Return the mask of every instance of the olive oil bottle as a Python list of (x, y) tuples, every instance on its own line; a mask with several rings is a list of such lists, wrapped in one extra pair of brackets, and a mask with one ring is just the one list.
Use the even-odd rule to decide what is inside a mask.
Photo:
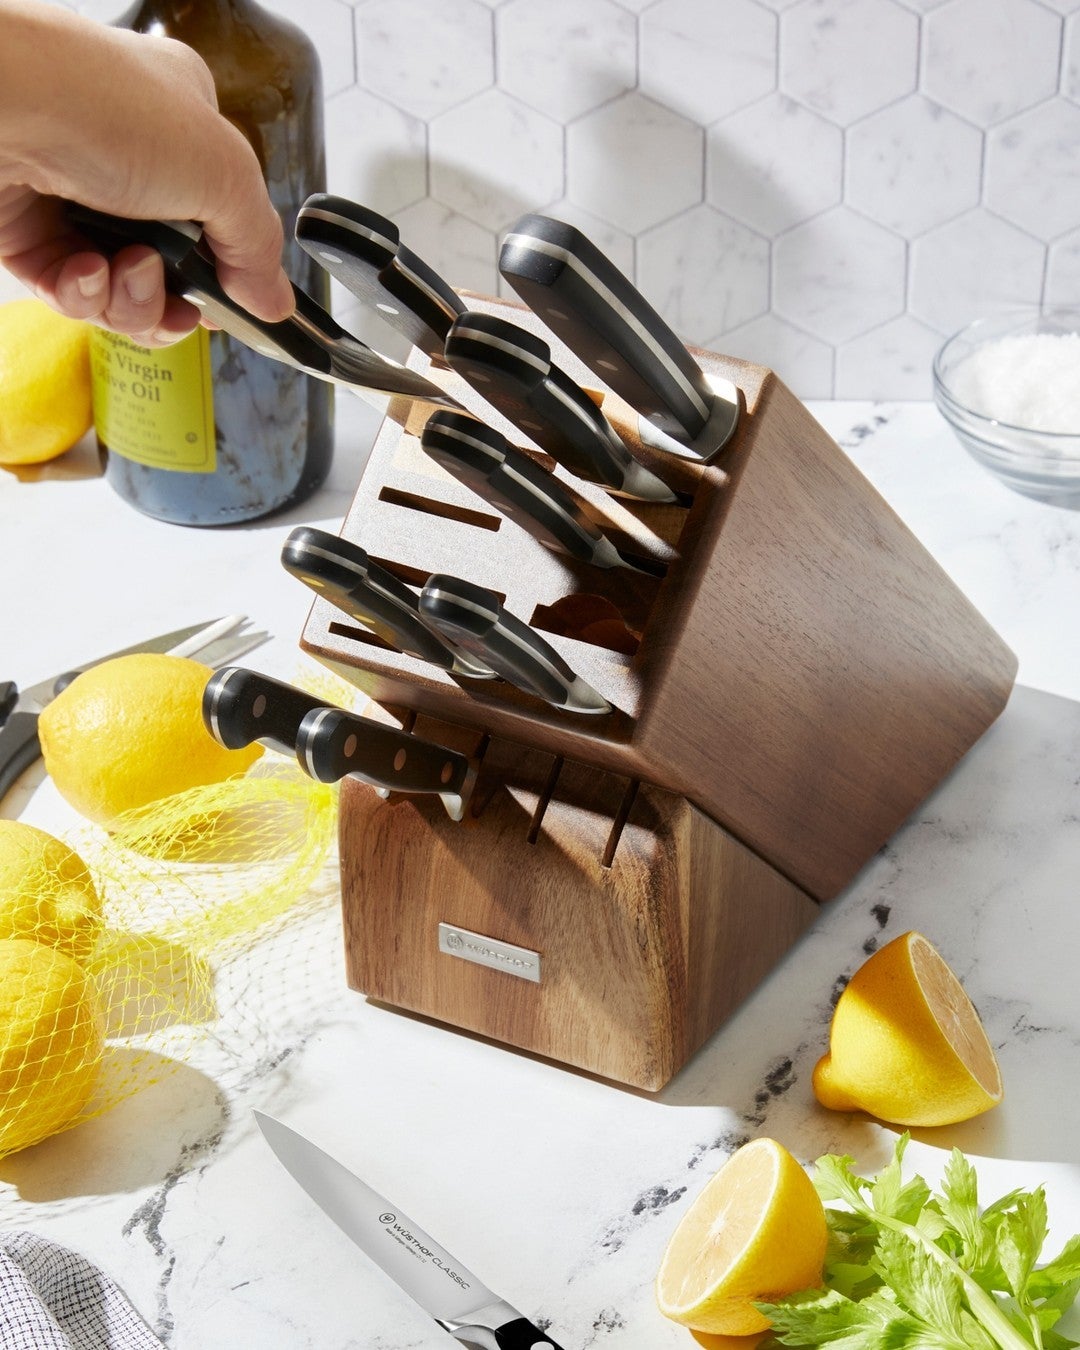
[[(332, 387), (260, 354), (221, 332), (200, 329), (171, 348), (148, 350), (121, 335), (96, 330), (92, 339), (95, 426), (106, 478), (121, 496), (142, 512), (169, 522), (197, 526), (225, 525), (255, 519), (303, 501), (326, 479), (332, 455)], [(285, 231), (285, 269), (293, 281), (325, 307), (329, 301), (329, 278), (295, 243), (293, 232), (298, 207), (312, 193), (326, 190), (321, 71), (314, 45), (300, 29), (250, 0), (139, 0), (118, 21), (120, 26), (181, 40), (201, 54), (214, 76), (219, 108), (243, 133), (254, 148)]]

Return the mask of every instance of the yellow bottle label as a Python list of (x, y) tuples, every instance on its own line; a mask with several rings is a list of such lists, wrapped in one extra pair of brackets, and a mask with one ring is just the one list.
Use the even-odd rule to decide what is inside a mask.
[(209, 332), (201, 327), (182, 341), (166, 348), (147, 349), (122, 335), (95, 328), (90, 338), (94, 421), (97, 435), (110, 452), (150, 468), (196, 473), (214, 473), (216, 458)]

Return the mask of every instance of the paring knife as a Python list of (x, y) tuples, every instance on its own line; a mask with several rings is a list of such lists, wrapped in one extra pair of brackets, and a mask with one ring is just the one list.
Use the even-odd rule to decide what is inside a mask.
[(651, 573), (655, 570), (624, 555), (583, 511), (557, 478), (507, 441), (499, 431), (468, 415), (441, 410), (430, 417), (421, 434), (421, 447), (432, 459), (546, 547), (602, 568), (627, 567)]
[(331, 194), (313, 194), (300, 208), (295, 228), (296, 238), (304, 250), (354, 295), (376, 311), (382, 319), (429, 356), (442, 355), (445, 338), (455, 318), (467, 308), (449, 285), (419, 257), (401, 243), (396, 224), (366, 207)]
[(312, 526), (295, 528), (287, 537), (280, 556), (284, 568), (359, 624), (402, 651), (436, 665), (456, 675), (482, 679), (493, 679), (493, 671), (444, 641), (423, 622), (419, 614), (417, 593), (367, 556), (366, 551), (354, 543)]
[(611, 712), (611, 705), (566, 663), (553, 647), (527, 624), (506, 610), (494, 592), (458, 578), (438, 573), (429, 578), (420, 595), (420, 612), (425, 622), (487, 663), (513, 685), (567, 711), (596, 715)]
[(331, 1156), (277, 1120), (255, 1110), (256, 1123), (282, 1165), (331, 1220), (445, 1330), (460, 1343), (482, 1350), (560, 1350), (554, 1341), (510, 1304), (500, 1298), (412, 1220)]
[(289, 319), (275, 323), (260, 320), (233, 301), (218, 282), (213, 260), (201, 251), (199, 226), (150, 220), (126, 220), (70, 203), (66, 209), (73, 226), (108, 257), (134, 242), (151, 246), (162, 255), (168, 289), (199, 307), (206, 317), (229, 335), (266, 356), (292, 366), (316, 378), (346, 387), (359, 394), (405, 395), (442, 407), (460, 407), (456, 400), (421, 375), (384, 358), (339, 326), (329, 313), (295, 285), (296, 310)]
[(740, 408), (738, 392), (733, 383), (708, 377), (663, 319), (605, 254), (575, 227), (542, 215), (528, 213), (518, 221), (500, 248), (499, 270), (518, 294), (592, 371), (662, 432), (685, 444), (694, 441), (709, 424), (708, 447), (713, 455), (730, 439), (737, 425)]
[(611, 491), (644, 500), (666, 502), (677, 501), (676, 493), (636, 460), (585, 391), (551, 361), (550, 347), (543, 339), (498, 316), (467, 311), (456, 319), (446, 339), (444, 353), (447, 363), (488, 402), (569, 471), (585, 481), (597, 483)]
[(0, 799), (5, 794), (22, 772), (41, 755), (37, 730), (40, 711), (81, 671), (119, 657), (144, 652), (191, 656), (204, 656), (220, 641), (227, 640), (231, 659), (266, 639), (265, 633), (224, 638), (246, 622), (238, 616), (231, 616), (156, 636), (87, 662), (21, 690), (11, 681), (0, 682)]
[(335, 708), (319, 707), (304, 715), (296, 735), (296, 756), (307, 773), (320, 782), (333, 783), (348, 775), (360, 779), (379, 789), (384, 795), (391, 791), (438, 794), (452, 820), (461, 821), (475, 776), (474, 767), (464, 755), (373, 719)]

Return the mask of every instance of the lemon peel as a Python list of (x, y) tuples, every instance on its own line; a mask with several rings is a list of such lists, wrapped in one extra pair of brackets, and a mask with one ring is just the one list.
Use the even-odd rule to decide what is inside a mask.
[(813, 1090), (822, 1106), (841, 1111), (861, 1110), (884, 1121), (904, 1126), (936, 1126), (964, 1121), (995, 1107), (1004, 1098), (1000, 1069), (979, 1015), (955, 974), (925, 936), (911, 930), (879, 949), (856, 972), (837, 1001), (830, 1028), (830, 1050), (813, 1069)]
[(81, 962), (90, 956), (102, 927), (102, 903), (91, 874), (82, 858), (67, 844), (35, 826), (20, 821), (0, 820), (0, 939), (27, 938), (52, 947)]
[(34, 297), (0, 304), (0, 465), (32, 465), (55, 458), (72, 447), (90, 428), (92, 417), (89, 342), (90, 325), (59, 314)]
[(242, 774), (263, 754), (258, 744), (230, 751), (217, 743), (202, 724), (201, 696), (211, 672), (208, 666), (188, 658), (141, 652), (105, 661), (84, 671), (42, 710), (38, 727), (45, 766), (60, 794), (85, 818), (108, 827), (119, 818), (154, 801)]

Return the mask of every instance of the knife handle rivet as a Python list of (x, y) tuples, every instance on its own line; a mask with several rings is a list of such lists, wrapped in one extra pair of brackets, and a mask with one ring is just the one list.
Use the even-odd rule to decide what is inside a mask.
[(604, 359), (598, 359), (596, 364), (607, 370), (613, 371), (618, 371), (620, 368), (618, 364)]
[(251, 711), (254, 718), (257, 719), (261, 718), (265, 712), (267, 707), (267, 700), (266, 695), (260, 693), (253, 702)]
[(440, 781), (445, 784), (450, 780), (453, 774), (453, 766), (449, 761), (443, 764), (440, 776)]
[(327, 250), (319, 250), (318, 256), (325, 261), (335, 264), (341, 264), (344, 260), (339, 256)]
[(345, 742), (343, 748), (343, 753), (346, 758), (351, 759), (354, 755), (356, 751), (358, 743), (358, 736), (354, 733), (350, 733)]
[(393, 766), (396, 771), (400, 771), (404, 766), (408, 755), (404, 749), (399, 749), (394, 757)]
[(556, 308), (548, 306), (545, 312), (552, 317), (562, 320), (568, 319), (569, 317), (566, 313)]
[(379, 310), (392, 315), (397, 315), (401, 313), (400, 309), (383, 302), (379, 302), (375, 307)]

